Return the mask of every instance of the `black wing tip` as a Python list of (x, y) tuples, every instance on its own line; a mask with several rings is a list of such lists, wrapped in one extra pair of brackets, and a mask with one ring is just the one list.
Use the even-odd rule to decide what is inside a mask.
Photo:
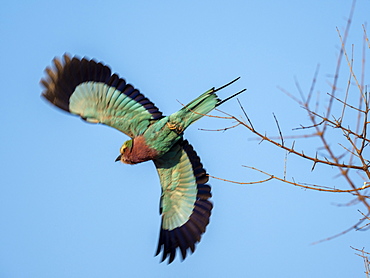
[[(45, 72), (46, 76), (40, 80), (41, 85), (45, 90), (41, 93), (49, 102), (62, 109), (69, 112), (69, 100), (76, 87), (82, 83), (89, 81), (102, 82), (115, 88), (120, 87), (120, 91), (143, 105), (148, 112), (152, 115), (152, 119), (155, 120), (162, 118), (162, 114), (156, 106), (130, 84), (126, 85), (126, 81), (115, 73), (113, 75), (109, 66), (101, 62), (97, 62), (95, 59), (91, 59), (85, 56), (81, 58), (77, 55), (73, 56), (66, 52), (61, 58), (57, 57), (54, 57), (51, 67), (46, 67)], [(126, 94), (125, 91), (130, 86), (136, 91), (135, 95), (131, 96), (131, 92)]]
[[(209, 224), (209, 217), (211, 213), (210, 210), (208, 215), (199, 216), (204, 219), (199, 219), (194, 212), (189, 220), (183, 225), (170, 231), (161, 229), (161, 235), (155, 256), (159, 255), (162, 251), (163, 253), (160, 262), (164, 262), (168, 258), (167, 264), (171, 264), (173, 262), (176, 256), (177, 248), (181, 256), (181, 261), (185, 260), (188, 254), (194, 253), (197, 245), (201, 240), (202, 235), (205, 233), (207, 225)], [(212, 203), (206, 200), (210, 205), (212, 210)]]

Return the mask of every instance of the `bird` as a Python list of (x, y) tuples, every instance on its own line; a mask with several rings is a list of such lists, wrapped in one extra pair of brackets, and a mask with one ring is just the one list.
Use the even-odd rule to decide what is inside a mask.
[(137, 89), (115, 73), (113, 75), (110, 67), (101, 62), (84, 57), (72, 56), (66, 53), (61, 58), (55, 57), (51, 66), (46, 67), (44, 76), (40, 82), (43, 89), (41, 96), (55, 106), (71, 114), (79, 116), (86, 122), (103, 124), (114, 128), (131, 137), (120, 147), (120, 153), (116, 160), (126, 164), (132, 165), (151, 160), (153, 161), (159, 176), (162, 191), (160, 201), (161, 224), (156, 256), (162, 252), (162, 262), (168, 258), (168, 265), (175, 260), (177, 249), (184, 261), (188, 253), (193, 253), (209, 223), (213, 204), (209, 199), (212, 197), (208, 174), (204, 168), (197, 153), (183, 135), (186, 128), (221, 104), (244, 91), (243, 90), (223, 100), (219, 99), (216, 92), (235, 82), (238, 78), (219, 88), (211, 88), (173, 114), (165, 117), (154, 104)]

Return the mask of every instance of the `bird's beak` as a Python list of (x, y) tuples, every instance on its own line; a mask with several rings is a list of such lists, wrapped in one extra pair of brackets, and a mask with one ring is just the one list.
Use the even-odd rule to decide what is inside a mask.
[(121, 155), (122, 157), (121, 153), (116, 159), (115, 162), (122, 160), (121, 159)]

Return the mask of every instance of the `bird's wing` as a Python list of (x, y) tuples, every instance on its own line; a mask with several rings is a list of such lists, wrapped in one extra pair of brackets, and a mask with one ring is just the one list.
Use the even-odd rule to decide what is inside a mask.
[(132, 138), (142, 133), (146, 130), (152, 120), (156, 120), (162, 117), (162, 114), (154, 104), (130, 84), (126, 84), (125, 80), (112, 73), (109, 67), (93, 60), (89, 60), (85, 58), (81, 59), (76, 57), (71, 58), (69, 55), (65, 54), (62, 60), (55, 58), (53, 68), (46, 68), (47, 76), (41, 80), (44, 90), (42, 94), (49, 102), (66, 111), (80, 116), (86, 121), (94, 123), (102, 123), (118, 129)]
[(160, 211), (162, 215), (162, 219), (158, 247), (156, 255), (163, 251), (162, 262), (169, 256), (169, 264), (173, 261), (176, 253), (176, 249), (180, 249), (183, 260), (186, 256), (187, 248), (194, 252), (196, 243), (200, 241), (201, 236), (204, 232), (208, 224), (213, 204), (208, 200), (211, 196), (211, 189), (209, 185), (205, 184), (209, 179), (197, 154), (189, 143), (185, 140), (175, 144), (170, 151), (158, 159), (154, 160), (160, 179), (162, 188)]

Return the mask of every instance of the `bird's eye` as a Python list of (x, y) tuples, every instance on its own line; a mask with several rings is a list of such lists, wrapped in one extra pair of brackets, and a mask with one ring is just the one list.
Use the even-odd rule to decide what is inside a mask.
[(126, 145), (122, 145), (120, 149), (120, 153), (123, 153), (124, 151), (127, 147)]

